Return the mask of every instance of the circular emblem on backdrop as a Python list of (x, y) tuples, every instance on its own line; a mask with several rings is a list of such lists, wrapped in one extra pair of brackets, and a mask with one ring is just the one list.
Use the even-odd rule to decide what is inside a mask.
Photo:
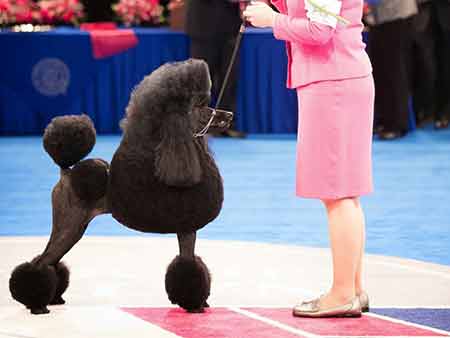
[(57, 58), (44, 58), (34, 65), (32, 72), (32, 82), (35, 89), (41, 94), (47, 96), (56, 96), (61, 94), (65, 94), (70, 83), (70, 71), (67, 65), (61, 60)]

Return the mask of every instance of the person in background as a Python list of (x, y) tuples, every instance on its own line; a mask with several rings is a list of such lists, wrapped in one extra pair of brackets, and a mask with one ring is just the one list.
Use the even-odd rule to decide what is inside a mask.
[(117, 2), (117, 0), (113, 1), (114, 0), (81, 0), (82, 3), (85, 9), (87, 16), (87, 22), (98, 22), (113, 21), (113, 11), (112, 7), (113, 3)]
[[(213, 85), (212, 91), (214, 99), (218, 97), (234, 48), (241, 23), (240, 7), (238, 2), (233, 2), (225, 0), (187, 0), (185, 28), (186, 32), (191, 38), (191, 57), (205, 60), (209, 67)], [(239, 57), (237, 57), (229, 78), (227, 86), (225, 89), (223, 98), (219, 108), (231, 111), (236, 112), (237, 83), (238, 77)], [(215, 136), (241, 137), (245, 137), (245, 134), (235, 129), (235, 124), (230, 129), (223, 133)]]
[(410, 75), (413, 38), (412, 17), (417, 14), (417, 7), (416, 0), (379, 0), (372, 8), (375, 20), (369, 34), (369, 54), (372, 62), (375, 85), (375, 131), (382, 140), (391, 140), (404, 136), (409, 128), (409, 99), (411, 92), (411, 82)]
[(414, 89), (413, 94), (414, 110), (416, 114), (416, 122), (418, 126), (423, 125), (430, 120), (434, 120), (434, 125), (436, 129), (441, 129), (448, 128), (450, 116), (450, 0), (418, 0), (419, 10), (419, 14), (413, 18), (414, 38), (414, 65), (412, 70)]

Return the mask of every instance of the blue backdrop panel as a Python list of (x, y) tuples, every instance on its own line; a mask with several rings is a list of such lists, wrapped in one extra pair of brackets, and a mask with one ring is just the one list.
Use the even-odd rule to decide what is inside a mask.
[(73, 108), (74, 98), (79, 98), (94, 69), (93, 59), (90, 57), (91, 51), (89, 35), (83, 32), (72, 30), (58, 30), (57, 32), (41, 33), (32, 34), (28, 33), (12, 33), (4, 32), (0, 34), (0, 44), (2, 48), (0, 55), (1, 60), (0, 85), (0, 129), (2, 133), (9, 133), (16, 134), (39, 132), (45, 125), (49, 116), (61, 113), (80, 113)]
[(0, 75), (0, 134), (33, 134), (40, 133), (51, 118), (57, 115), (87, 113), (92, 117), (99, 133), (111, 133), (120, 131), (118, 125), (132, 89), (143, 77), (162, 64), (169, 61), (183, 60), (188, 57), (188, 40), (185, 35), (164, 29), (153, 30), (135, 29), (140, 42), (137, 47), (113, 57), (101, 60), (93, 60), (89, 34), (75, 29), (61, 28), (47, 33), (21, 33), (1, 32), (0, 37), (0, 45), (4, 47), (0, 56), (3, 69)]
[[(0, 57), (2, 68), (0, 75), (0, 135), (40, 134), (52, 117), (57, 115), (87, 113), (92, 117), (99, 133), (119, 133), (119, 122), (123, 115), (133, 87), (146, 75), (165, 62), (183, 60), (189, 58), (189, 40), (186, 35), (163, 28), (159, 29), (134, 29), (140, 41), (138, 46), (119, 55), (101, 60), (93, 60), (89, 36), (86, 32), (68, 28), (60, 28), (46, 33), (23, 33), (1, 32), (0, 37), (1, 52)], [(286, 67), (286, 57), (283, 43), (274, 39), (271, 30), (248, 29), (243, 40), (241, 52), (241, 69), (239, 83), (237, 123), (239, 129), (254, 133), (287, 132), (295, 132), (297, 123), (297, 105), (295, 92), (285, 89)]]
[(249, 28), (244, 37), (241, 49), (241, 57), (237, 116), (238, 128), (251, 133), (291, 133), (297, 131), (297, 99), (295, 91), (286, 89), (287, 58), (285, 48), (285, 43), (274, 39), (271, 29), (253, 29)]

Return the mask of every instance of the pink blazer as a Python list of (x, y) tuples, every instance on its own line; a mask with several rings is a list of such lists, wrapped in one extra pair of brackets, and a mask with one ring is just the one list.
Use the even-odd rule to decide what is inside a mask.
[(363, 0), (343, 0), (340, 15), (352, 23), (346, 26), (338, 23), (336, 28), (310, 21), (306, 16), (304, 0), (272, 0), (274, 5), (279, 9), (280, 13), (276, 15), (273, 30), (276, 39), (285, 40), (287, 44), (288, 66), (287, 87), (296, 88), (314, 82), (328, 80), (335, 80), (367, 76), (372, 72), (370, 61), (365, 51), (365, 45), (362, 41), (362, 35), (363, 25), (361, 20), (362, 16)]

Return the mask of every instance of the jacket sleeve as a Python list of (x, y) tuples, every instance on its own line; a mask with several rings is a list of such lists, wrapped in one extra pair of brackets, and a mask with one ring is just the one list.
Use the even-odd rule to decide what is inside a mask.
[(277, 13), (275, 15), (273, 31), (276, 39), (304, 44), (315, 45), (322, 45), (327, 43), (332, 37), (336, 29), (330, 26), (312, 21), (306, 18), (299, 18)]

